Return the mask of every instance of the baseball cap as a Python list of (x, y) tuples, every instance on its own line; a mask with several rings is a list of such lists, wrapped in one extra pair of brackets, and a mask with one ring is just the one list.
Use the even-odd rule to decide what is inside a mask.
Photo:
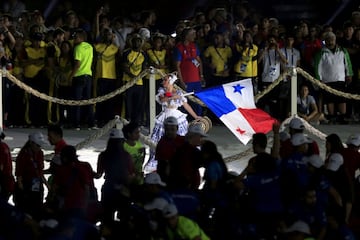
[(194, 123), (196, 124), (191, 124), (188, 129), (188, 133), (193, 134), (199, 134), (200, 136), (207, 137), (208, 135), (206, 134), (201, 126), (201, 124), (198, 124)]
[(29, 135), (29, 140), (40, 146), (43, 146), (47, 144), (47, 141), (46, 143), (44, 135), (40, 132), (34, 132)]
[(164, 186), (166, 186), (166, 183), (162, 181), (160, 176), (159, 174), (155, 172), (152, 172), (150, 173), (145, 176), (144, 183), (147, 184), (154, 184)]
[(287, 140), (291, 138), (291, 137), (289, 133), (285, 131), (282, 131), (279, 133), (280, 141), (282, 141), (282, 142)]
[(154, 210), (156, 209), (161, 211), (170, 203), (167, 200), (161, 197), (156, 197), (158, 198), (153, 199), (151, 202), (144, 205), (144, 209), (147, 210)]
[(355, 146), (358, 147), (360, 146), (360, 135), (358, 134), (354, 135), (356, 134), (353, 134), (349, 136), (346, 143), (347, 145), (351, 145), (350, 144)]
[(316, 168), (319, 168), (323, 166), (324, 165), (324, 161), (323, 160), (320, 156), (321, 155), (315, 154), (312, 155), (304, 158), (304, 161)]
[(164, 120), (164, 125), (168, 125), (177, 126), (178, 124), (177, 118), (176, 118), (172, 116), (168, 117)]
[(124, 138), (124, 134), (123, 134), (122, 130), (116, 128), (112, 128), (110, 131), (109, 136), (109, 138), (114, 139), (119, 139)]
[(178, 211), (176, 205), (172, 204), (168, 204), (162, 211), (163, 216), (166, 218), (170, 218), (178, 214)]
[(333, 171), (337, 171), (344, 162), (343, 156), (341, 154), (337, 153), (334, 153), (330, 155), (328, 164), (327, 164), (326, 168), (329, 170)]
[(301, 119), (296, 117), (292, 118), (289, 124), (289, 128), (295, 129), (298, 130), (303, 130), (305, 127)]
[(306, 136), (305, 134), (301, 133), (298, 133), (294, 134), (291, 138), (291, 142), (293, 146), (299, 146), (306, 143), (311, 143), (311, 139)]
[(309, 225), (306, 222), (302, 221), (299, 220), (299, 221), (294, 222), (290, 227), (285, 230), (286, 233), (297, 232), (299, 232), (310, 235), (311, 234)]

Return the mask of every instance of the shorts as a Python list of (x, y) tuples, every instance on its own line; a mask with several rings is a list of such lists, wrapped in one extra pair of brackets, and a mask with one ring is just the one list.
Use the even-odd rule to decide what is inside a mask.
[[(346, 98), (342, 97), (343, 96), (336, 95), (332, 93), (325, 90), (322, 90), (323, 94), (323, 100), (325, 104), (332, 103), (337, 104), (346, 102)], [(326, 83), (326, 85), (332, 88), (342, 92), (345, 93), (346, 91), (345, 82), (343, 81), (336, 81), (338, 82), (334, 82)]]

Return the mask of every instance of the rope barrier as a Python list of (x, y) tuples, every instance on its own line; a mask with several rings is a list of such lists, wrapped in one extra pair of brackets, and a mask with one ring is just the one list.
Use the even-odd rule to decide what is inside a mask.
[[(9, 73), (8, 71), (0, 69), (0, 73), (26, 92), (48, 101), (64, 105), (79, 106), (95, 104), (112, 98), (124, 92), (135, 84), (138, 80), (148, 74), (154, 74), (156, 73), (165, 76), (165, 74), (159, 70), (151, 66), (150, 68), (145, 70), (133, 79), (114, 91), (105, 95), (85, 100), (67, 100), (49, 96), (30, 87)], [(109, 121), (106, 125), (84, 140), (76, 145), (76, 149), (81, 149), (102, 136), (112, 128), (118, 124), (128, 124), (129, 122), (125, 119), (116, 116), (115, 119)], [(320, 88), (336, 95), (351, 99), (360, 100), (360, 95), (341, 92), (328, 86), (312, 76), (301, 68), (297, 67), (296, 72)], [(268, 93), (284, 80), (286, 76), (290, 74), (290, 70), (287, 70), (280, 74), (280, 75), (274, 82), (261, 92), (257, 93), (254, 97), (255, 101), (257, 101)], [(325, 141), (326, 135), (312, 126), (306, 121), (300, 118), (304, 125), (306, 130)], [(235, 161), (252, 153), (252, 149), (250, 148), (243, 152), (223, 159), (227, 162)], [(140, 140), (154, 150), (157, 144), (153, 142), (150, 137), (140, 134)], [(199, 99), (192, 95), (188, 95), (188, 99), (202, 106), (206, 107), (206, 105)], [(289, 117), (282, 122), (283, 125), (288, 124), (293, 117)], [(186, 91), (174, 84), (175, 88), (182, 91), (185, 95)]]
[(77, 106), (81, 106), (94, 104), (105, 101), (114, 97), (115, 96), (120, 94), (124, 92), (135, 84), (137, 80), (143, 77), (148, 74), (149, 70), (147, 69), (142, 72), (137, 76), (130, 81), (126, 82), (123, 86), (112, 92), (102, 96), (94, 98), (83, 100), (70, 100), (60, 99), (56, 97), (52, 97), (40, 92), (37, 90), (30, 87), (9, 73), (8, 71), (0, 70), (0, 73), (7, 77), (8, 79), (27, 92), (35, 96), (48, 101), (64, 105)]
[(315, 85), (322, 89), (335, 95), (350, 99), (359, 100), (360, 100), (360, 95), (343, 92), (340, 91), (332, 88), (328, 86), (319, 80), (313, 77), (308, 73), (302, 69), (298, 67), (297, 66), (296, 71), (299, 73), (305, 78), (310, 81)]

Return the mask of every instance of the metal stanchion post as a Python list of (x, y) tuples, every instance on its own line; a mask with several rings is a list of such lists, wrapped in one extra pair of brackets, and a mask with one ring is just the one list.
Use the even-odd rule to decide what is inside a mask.
[(156, 90), (155, 83), (155, 69), (153, 68), (151, 68), (149, 81), (149, 111), (150, 123), (149, 130), (150, 136), (155, 125), (156, 109), (156, 105), (155, 94)]
[(293, 67), (291, 73), (291, 116), (296, 116), (297, 114), (297, 74), (296, 67)]

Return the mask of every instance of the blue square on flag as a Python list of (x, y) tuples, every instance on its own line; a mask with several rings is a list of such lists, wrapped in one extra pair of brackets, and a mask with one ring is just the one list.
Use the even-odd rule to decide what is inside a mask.
[(206, 89), (195, 94), (225, 125), (245, 146), (252, 138), (253, 134), (258, 132), (267, 133), (272, 130), (273, 124), (276, 120), (263, 110), (257, 108), (255, 104), (252, 84), (251, 79), (246, 79), (237, 81)]

